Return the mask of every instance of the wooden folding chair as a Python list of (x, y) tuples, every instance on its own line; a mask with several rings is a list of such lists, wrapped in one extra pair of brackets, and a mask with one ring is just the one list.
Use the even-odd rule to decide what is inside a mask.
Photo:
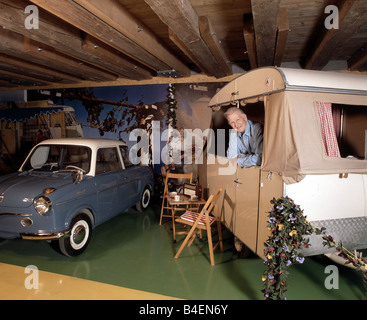
[[(180, 174), (167, 172), (165, 182), (164, 191), (162, 197), (162, 204), (159, 224), (161, 225), (162, 223), (162, 218), (164, 217), (168, 217), (172, 219), (173, 227), (174, 229), (174, 218), (175, 218), (172, 213), (173, 212), (172, 207), (168, 205), (167, 198), (168, 196), (169, 198), (169, 193), (168, 184), (169, 180), (177, 180), (184, 179), (189, 180), (189, 183), (192, 183), (192, 173), (186, 174)], [(169, 213), (165, 213), (165, 210), (169, 211), (167, 212)]]
[[(208, 244), (209, 248), (210, 260), (211, 265), (214, 265), (214, 251), (219, 243), (221, 252), (223, 252), (223, 243), (221, 229), (221, 225), (218, 206), (217, 201), (222, 191), (220, 188), (216, 195), (211, 195), (200, 212), (187, 211), (182, 215), (176, 219), (176, 222), (179, 223), (192, 226), (184, 241), (175, 256), (177, 259), (186, 245), (190, 246), (196, 237), (197, 234), (204, 230), (207, 232)], [(217, 244), (213, 247), (211, 227), (215, 223), (217, 224), (218, 234), (219, 239)], [(214, 210), (214, 216), (209, 214)]]

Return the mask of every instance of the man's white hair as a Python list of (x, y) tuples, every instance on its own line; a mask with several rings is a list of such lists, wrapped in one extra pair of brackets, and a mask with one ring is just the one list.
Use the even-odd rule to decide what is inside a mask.
[(246, 115), (245, 114), (240, 108), (235, 107), (231, 107), (224, 113), (224, 117), (227, 119), (229, 118), (227, 117), (236, 112), (238, 112), (242, 115)]

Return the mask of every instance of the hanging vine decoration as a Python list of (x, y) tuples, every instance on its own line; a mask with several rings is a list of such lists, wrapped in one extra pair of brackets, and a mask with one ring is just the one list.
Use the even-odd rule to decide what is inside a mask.
[(362, 272), (362, 276), (363, 284), (365, 291), (365, 295), (367, 298), (367, 259), (360, 254), (356, 251), (353, 253), (344, 247), (342, 241), (336, 242), (332, 236), (326, 233), (326, 228), (322, 227), (321, 229), (314, 227), (314, 231), (317, 235), (321, 235), (323, 241), (323, 245), (329, 248), (335, 248), (338, 253), (338, 256), (344, 259), (346, 265), (351, 265), (358, 271)]
[(176, 110), (177, 112), (177, 102), (175, 98), (175, 85), (173, 84), (169, 84), (168, 89), (167, 101), (168, 107), (168, 111), (166, 121), (167, 126), (171, 126), (171, 127), (176, 129), (177, 127)]
[(286, 299), (285, 293), (287, 292), (287, 284), (286, 280), (288, 275), (288, 269), (292, 264), (304, 262), (304, 256), (297, 251), (302, 247), (308, 248), (308, 239), (302, 236), (312, 234), (312, 227), (306, 223), (306, 218), (299, 206), (294, 204), (293, 200), (287, 197), (283, 197), (278, 199), (274, 198), (271, 202), (273, 205), (269, 212), (268, 227), (271, 233), (265, 245), (266, 245), (264, 252), (265, 258), (264, 264), (269, 268), (264, 271), (262, 278), (264, 287), (263, 291), (265, 300), (282, 300)]

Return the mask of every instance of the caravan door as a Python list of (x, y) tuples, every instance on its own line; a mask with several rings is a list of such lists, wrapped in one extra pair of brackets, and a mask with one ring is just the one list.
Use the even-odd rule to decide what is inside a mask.
[(243, 242), (251, 251), (256, 252), (258, 221), (259, 194), (260, 182), (260, 177), (261, 171), (259, 167), (242, 168), (238, 167), (237, 172), (237, 178), (234, 180), (236, 193), (235, 201), (236, 205), (236, 210), (235, 221), (232, 233)]

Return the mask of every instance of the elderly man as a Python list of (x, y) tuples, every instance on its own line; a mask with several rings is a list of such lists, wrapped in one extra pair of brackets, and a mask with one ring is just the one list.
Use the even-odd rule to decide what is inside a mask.
[(241, 109), (234, 107), (230, 107), (224, 115), (229, 124), (236, 132), (232, 132), (230, 136), (229, 145), (227, 152), (227, 156), (229, 160), (237, 161), (237, 164), (242, 167), (260, 166), (262, 161), (263, 139), (263, 126), (259, 123), (248, 120), (246, 114)]

